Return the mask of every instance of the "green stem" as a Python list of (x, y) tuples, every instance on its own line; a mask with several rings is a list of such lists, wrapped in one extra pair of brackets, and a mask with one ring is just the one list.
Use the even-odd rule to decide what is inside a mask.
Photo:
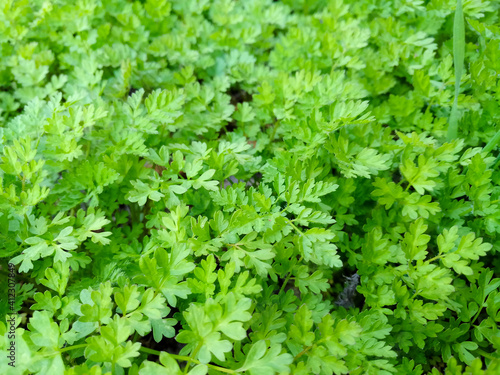
[(478, 307), (478, 310), (476, 314), (472, 320), (471, 319), (470, 326), (472, 326), (478, 318), (480, 314), (481, 313), (484, 306), (483, 306), (485, 302), (484, 298), (483, 301)]
[(313, 348), (314, 345), (311, 345), (305, 348), (298, 354), (294, 357), (294, 361), (298, 359), (303, 355), (308, 352), (311, 348)]
[(270, 138), (270, 141), (273, 142), (274, 140), (274, 138), (276, 134), (278, 126), (278, 124), (276, 121), (273, 126), (273, 130), (272, 134)]
[[(196, 364), (202, 364), (202, 363), (194, 359), (189, 356), (185, 356), (168, 353), (168, 355), (177, 360), (195, 363)], [(226, 373), (233, 374), (238, 373), (234, 370), (228, 369), (214, 365), (208, 364), (206, 364), (206, 366), (218, 371)], [(139, 350), (142, 352), (149, 354), (160, 356), (161, 352), (159, 351), (148, 348), (141, 346)]]
[[(156, 350), (141, 346), (138, 350), (144, 353), (160, 356), (161, 352)], [(172, 356), (175, 358), (176, 358), (172, 353), (171, 355), (170, 353), (168, 354)], [(183, 356), (176, 356), (179, 357), (185, 357)], [(179, 358), (177, 358), (177, 359), (181, 359)], [(186, 358), (188, 358), (187, 356)]]
[[(200, 361), (196, 360), (189, 356), (185, 356), (168, 353), (168, 355), (177, 360), (184, 361), (189, 363), (202, 364)], [(207, 367), (211, 368), (220, 372), (231, 374), (236, 374), (237, 371), (210, 364), (206, 364)], [(144, 353), (160, 356), (161, 352), (156, 350), (141, 346), (138, 350)], [(60, 349), (59, 351), (60, 353), (68, 351), (87, 347), (87, 344), (78, 344), (80, 345), (75, 345)], [(198, 347), (192, 355), (196, 355), (195, 352), (200, 351)]]
[(303, 232), (296, 226), (295, 226), (291, 220), (287, 219), (288, 223), (301, 235), (303, 235)]
[(483, 152), (488, 152), (492, 151), (495, 146), (500, 142), (500, 130), (498, 130), (496, 134), (493, 137), (486, 145), (483, 149)]
[(185, 374), (187, 374), (191, 363), (195, 361), (195, 358), (199, 350), (201, 349), (202, 343), (200, 342), (195, 349), (188, 358), (188, 359), (183, 372)]
[(282, 285), (278, 294), (281, 294), (284, 290), (284, 289), (286, 286), (291, 277), (291, 272), (289, 272), (287, 276)]
[(419, 296), (422, 290), (415, 290), (415, 293), (412, 295), (411, 295), (409, 299), (410, 301), (414, 299), (418, 296)]
[(303, 355), (305, 354), (311, 349), (315, 346), (316, 346), (325, 341), (324, 337), (323, 339), (321, 339), (315, 343), (305, 348), (299, 353), (294, 357), (294, 362), (298, 359)]
[(496, 159), (494, 163), (493, 164), (493, 168), (491, 169), (495, 170), (500, 163), (500, 154), (499, 154)]
[(416, 175), (411, 178), (412, 179), (407, 181), (408, 183), (407, 188), (406, 186), (405, 192), (408, 191), (411, 186), (413, 186), (413, 184), (420, 176), (421, 171), (419, 170)]
[(495, 360), (499, 358), (493, 357), (491, 354), (493, 353), (488, 353), (483, 350), (479, 349), (475, 351), (477, 351), (477, 353), (478, 353), (484, 357), (489, 359), (491, 360)]
[(438, 259), (441, 259), (444, 255), (445, 254), (441, 254), (439, 255), (434, 257), (428, 260), (427, 262), (430, 263)]
[(68, 351), (82, 348), (87, 347), (87, 344), (78, 344), (80, 345), (75, 345), (63, 348), (59, 350), (60, 353)]

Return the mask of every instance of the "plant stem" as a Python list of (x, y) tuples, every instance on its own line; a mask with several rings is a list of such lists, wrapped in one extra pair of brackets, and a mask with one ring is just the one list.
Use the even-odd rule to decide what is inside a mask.
[(284, 289), (286, 286), (291, 277), (291, 272), (289, 272), (282, 285), (278, 294), (281, 294), (284, 290)]
[(311, 345), (305, 348), (299, 353), (294, 357), (294, 361), (298, 359), (303, 355), (309, 351), (314, 345)]
[[(183, 361), (190, 362), (197, 364), (202, 364), (202, 363), (194, 359), (189, 356), (185, 356), (168, 353), (168, 355), (175, 359)], [(225, 368), (210, 364), (206, 364), (206, 366), (218, 371), (221, 372), (232, 374), (236, 374), (238, 372), (237, 371)], [(142, 352), (149, 354), (160, 356), (161, 352), (159, 351), (148, 348), (141, 346), (139, 350)]]
[(497, 131), (497, 132), (486, 145), (483, 149), (483, 152), (488, 152), (492, 151), (495, 146), (500, 142), (500, 130)]
[(441, 254), (439, 255), (438, 255), (428, 260), (427, 262), (430, 263), (438, 259), (441, 259), (444, 255), (445, 254)]
[[(189, 363), (202, 364), (200, 361), (196, 360), (189, 356), (185, 356), (168, 353), (168, 355), (175, 359), (187, 362), (188, 367)], [(237, 371), (210, 364), (206, 364), (206, 366), (218, 371), (230, 374), (236, 374)], [(156, 350), (141, 346), (139, 350), (144, 353), (160, 356), (161, 352)], [(87, 344), (78, 344), (80, 345), (75, 345), (60, 349), (59, 351), (60, 353), (68, 351), (82, 348), (87, 347)], [(195, 355), (199, 348), (197, 348), (193, 354)]]
[(82, 348), (87, 347), (87, 344), (78, 344), (80, 345), (75, 345), (60, 349), (59, 351), (60, 353), (68, 351)]
[(201, 348), (202, 344), (200, 341), (195, 349), (188, 358), (183, 373), (186, 374), (187, 374), (190, 364), (194, 361), (196, 356), (198, 352)]
[(288, 223), (301, 235), (303, 235), (303, 232), (296, 226), (295, 226), (291, 220), (287, 219)]
[(478, 351), (476, 352), (482, 355), (484, 357), (492, 360), (499, 359), (497, 358), (492, 356), (492, 353), (488, 353), (483, 350), (479, 349), (475, 351)]
[(273, 142), (275, 137), (278, 126), (278, 124), (276, 121), (273, 125), (273, 131), (271, 137), (270, 136), (270, 141)]
[(485, 300), (483, 297), (483, 302), (478, 306), (478, 310), (473, 319), (471, 320), (470, 325), (471, 327), (479, 317), (482, 311), (484, 306)]

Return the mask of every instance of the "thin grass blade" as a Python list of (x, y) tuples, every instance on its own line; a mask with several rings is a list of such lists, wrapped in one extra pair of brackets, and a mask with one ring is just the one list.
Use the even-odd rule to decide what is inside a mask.
[(465, 29), (463, 11), (462, 0), (457, 0), (457, 5), (455, 13), (453, 29), (453, 53), (455, 76), (455, 87), (454, 100), (449, 120), (448, 135), (447, 133), (448, 142), (456, 138), (458, 133), (458, 122), (459, 118), (458, 109), (458, 94), (459, 96), (461, 77), (463, 72), (465, 49)]
[(500, 130), (498, 130), (496, 134), (490, 140), (483, 149), (484, 152), (488, 152), (492, 151), (495, 146), (499, 143), (500, 143)]

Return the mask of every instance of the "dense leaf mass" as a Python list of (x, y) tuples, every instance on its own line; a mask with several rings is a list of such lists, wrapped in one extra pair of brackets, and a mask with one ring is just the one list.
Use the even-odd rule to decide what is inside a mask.
[(0, 333), (0, 373), (7, 375), (149, 374), (350, 375), (500, 374), (500, 153), (500, 1), (464, 0), (446, 0), (0, 0), (0, 248), (2, 285), (15, 278), (15, 299), (2, 294)]

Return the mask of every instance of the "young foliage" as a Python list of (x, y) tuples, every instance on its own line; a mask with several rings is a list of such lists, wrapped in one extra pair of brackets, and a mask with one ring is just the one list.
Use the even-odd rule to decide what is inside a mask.
[(247, 0), (0, 1), (0, 281), (9, 288), (0, 297), (0, 374), (108, 374), (271, 375), (390, 374), (499, 374), (500, 361), (500, 261), (500, 205), (499, 108), (500, 38), (498, 1)]

